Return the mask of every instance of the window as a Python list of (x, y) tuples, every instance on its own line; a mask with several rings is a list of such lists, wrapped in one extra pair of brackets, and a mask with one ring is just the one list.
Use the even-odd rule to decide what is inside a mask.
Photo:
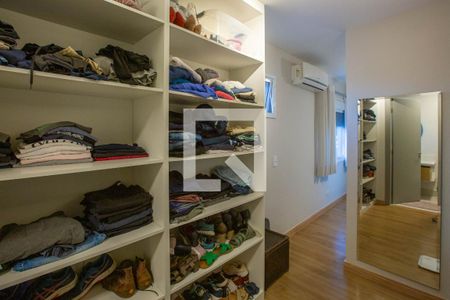
[(276, 109), (275, 88), (275, 78), (270, 76), (267, 76), (265, 80), (265, 102), (266, 116), (270, 118), (276, 118)]
[(337, 101), (336, 102), (336, 111), (337, 109), (336, 116), (336, 155), (337, 161), (345, 161), (347, 153), (346, 144), (346, 137), (345, 114), (345, 101), (343, 97), (336, 96)]

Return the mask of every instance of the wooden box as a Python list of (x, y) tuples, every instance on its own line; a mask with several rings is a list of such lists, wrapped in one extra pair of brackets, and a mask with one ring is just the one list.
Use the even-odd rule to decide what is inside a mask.
[(265, 288), (266, 290), (278, 279), (285, 273), (289, 271), (289, 240), (288, 236), (283, 235), (270, 230), (266, 230), (265, 233)]

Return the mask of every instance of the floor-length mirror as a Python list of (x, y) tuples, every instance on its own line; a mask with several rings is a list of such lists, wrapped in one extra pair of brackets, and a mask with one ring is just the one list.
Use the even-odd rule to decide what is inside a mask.
[(441, 149), (441, 92), (403, 96), (362, 99), (358, 103), (359, 119), (359, 177), (358, 260), (397, 275), (439, 290), (440, 281), (441, 201), (440, 193)]

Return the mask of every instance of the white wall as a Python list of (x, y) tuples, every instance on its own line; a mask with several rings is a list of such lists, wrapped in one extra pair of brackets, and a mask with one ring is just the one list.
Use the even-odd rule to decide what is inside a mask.
[[(419, 289), (442, 296), (446, 299), (450, 299), (450, 234), (450, 187), (448, 183), (450, 179), (450, 119), (445, 117), (450, 114), (450, 1), (443, 0), (409, 12), (369, 25), (348, 30), (346, 34), (347, 64), (347, 92), (348, 100), (347, 104), (348, 146), (348, 190), (347, 257), (348, 261)], [(376, 96), (387, 96), (413, 94), (434, 91), (443, 91), (443, 183), (442, 247), (441, 274), (442, 290), (438, 292), (364, 264), (357, 260), (357, 116), (356, 104), (358, 98), (368, 98)]]
[[(344, 195), (346, 191), (346, 177), (343, 162), (338, 163), (338, 174), (331, 176), (318, 183), (314, 183), (314, 94), (290, 83), (291, 65), (300, 62), (300, 60), (269, 44), (266, 44), (266, 75), (276, 77), (276, 83), (277, 119), (267, 119), (267, 172), (266, 216), (270, 219), (273, 230), (285, 233), (309, 217), (328, 204)], [(279, 167), (273, 167), (272, 162), (273, 156), (278, 156)]]

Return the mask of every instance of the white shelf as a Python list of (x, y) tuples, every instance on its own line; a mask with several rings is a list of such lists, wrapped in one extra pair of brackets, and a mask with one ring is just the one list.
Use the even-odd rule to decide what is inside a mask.
[(252, 0), (232, 0), (222, 1), (200, 0), (196, 0), (196, 4), (199, 12), (204, 10), (215, 9), (219, 10), (231, 16), (244, 23), (257, 17), (262, 15), (264, 11), (264, 5), (258, 1)]
[[(86, 295), (83, 299), (86, 300), (119, 300), (124, 299), (117, 296), (114, 292), (104, 289), (100, 283), (94, 286)], [(131, 298), (134, 300), (160, 300), (165, 298), (164, 293), (157, 289), (152, 287), (148, 288), (154, 290), (159, 294), (157, 296), (154, 292), (148, 291), (139, 291)]]
[(372, 124), (376, 124), (376, 121), (364, 120), (363, 119), (363, 123)]
[(362, 140), (363, 143), (375, 143), (376, 141), (376, 139), (365, 139), (367, 140)]
[(232, 260), (241, 254), (252, 248), (263, 241), (263, 237), (259, 236), (258, 237), (258, 233), (257, 236), (244, 242), (241, 246), (235, 249), (228, 254), (219, 257), (209, 268), (205, 269), (199, 269), (199, 271), (190, 274), (182, 281), (176, 284), (171, 286), (171, 294), (172, 294), (188, 286), (219, 268), (228, 262)]
[(248, 195), (240, 196), (225, 200), (217, 204), (205, 207), (202, 213), (191, 219), (187, 221), (179, 223), (175, 223), (170, 225), (170, 229), (172, 229), (194, 222), (222, 212), (227, 211), (233, 208), (238, 207), (251, 202), (255, 201), (264, 197), (264, 193), (255, 192)]
[(134, 44), (157, 28), (162, 26), (165, 22), (160, 19), (112, 0), (60, 0), (56, 1), (52, 0), (16, 0), (12, 1), (1, 1), (0, 7), (59, 24), (122, 41)]
[(375, 177), (371, 177), (367, 178), (363, 178), (361, 182), (361, 185), (364, 185), (371, 182), (375, 180)]
[(263, 63), (261, 60), (257, 59), (208, 39), (195, 33), (173, 24), (170, 24), (170, 54), (174, 56), (178, 56), (185, 59), (226, 70), (240, 68), (255, 65), (260, 65)]
[(214, 107), (219, 108), (264, 108), (264, 106), (256, 103), (249, 103), (241, 101), (235, 100), (235, 101), (220, 99), (214, 100), (216, 99), (206, 99), (192, 94), (174, 91), (170, 91), (169, 95), (171, 104), (190, 105), (196, 106), (202, 104), (209, 104)]
[(24, 167), (4, 169), (0, 169), (0, 182), (3, 181), (24, 179), (31, 178), (44, 177), (58, 175), (80, 173), (123, 168), (141, 166), (156, 164), (161, 164), (164, 160), (157, 158), (137, 158), (133, 159), (126, 159), (106, 161), (101, 161), (86, 163), (66, 164), (62, 165), (48, 166)]
[(169, 162), (182, 162), (186, 160), (199, 160), (214, 159), (230, 157), (230, 156), (234, 155), (238, 156), (251, 155), (259, 153), (264, 153), (264, 151), (262, 150), (258, 150), (256, 151), (245, 151), (241, 152), (231, 151), (225, 153), (209, 154), (204, 154), (185, 158), (181, 157), (171, 157), (169, 158)]
[(364, 160), (363, 159), (362, 164), (367, 164), (375, 161), (375, 159), (369, 159), (368, 160)]
[(10, 271), (0, 276), (0, 290), (20, 283), (60, 269), (69, 266), (82, 262), (103, 254), (134, 243), (156, 235), (160, 234), (165, 230), (160, 226), (154, 223), (142, 227), (133, 231), (107, 239), (101, 244), (78, 254), (69, 257), (65, 259), (48, 264), (23, 272), (18, 272)]
[[(99, 81), (72, 76), (43, 72), (34, 70), (32, 90), (68, 94), (109, 98), (114, 98), (133, 99), (147, 97), (153, 95), (162, 95), (162, 89), (156, 88), (132, 85), (116, 82), (99, 80)], [(30, 70), (4, 66), (0, 66), (0, 87), (26, 90), (30, 89)]]

